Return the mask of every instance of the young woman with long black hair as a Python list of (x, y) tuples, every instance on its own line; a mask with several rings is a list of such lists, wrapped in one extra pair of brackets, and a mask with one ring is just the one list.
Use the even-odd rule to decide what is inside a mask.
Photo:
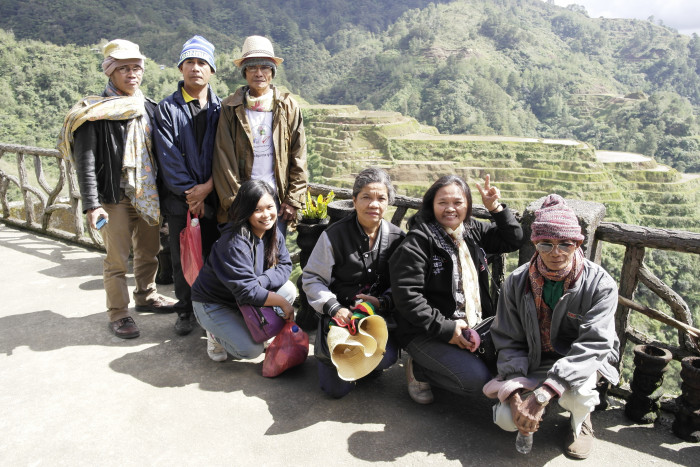
[(272, 187), (262, 180), (249, 180), (242, 184), (229, 211), (229, 222), (222, 228), (221, 237), (215, 244), (192, 289), (193, 310), (198, 321), (207, 332), (208, 340), (207, 352), (212, 360), (225, 361), (228, 353), (236, 359), (253, 359), (264, 351), (264, 345), (254, 341), (236, 304), (250, 304), (258, 306), (275, 306), (282, 309), (286, 319), (291, 320), (294, 314), (292, 303), (296, 296), (296, 287), (289, 281), (292, 265), (283, 237), (276, 228), (277, 211)]

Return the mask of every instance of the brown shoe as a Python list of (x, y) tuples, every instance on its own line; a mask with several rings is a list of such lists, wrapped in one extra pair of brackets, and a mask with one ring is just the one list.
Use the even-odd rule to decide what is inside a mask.
[(139, 329), (134, 321), (132, 317), (126, 317), (113, 322), (110, 322), (109, 325), (110, 330), (118, 337), (124, 339), (129, 339), (139, 337), (140, 333)]
[(589, 414), (584, 421), (582, 425), (581, 431), (577, 437), (574, 436), (573, 429), (570, 431), (565, 442), (565, 455), (574, 459), (586, 459), (590, 454), (592, 447), (594, 438), (594, 434), (591, 421), (590, 414)]
[(136, 305), (134, 309), (138, 312), (149, 312), (163, 314), (172, 313), (175, 311), (174, 306), (176, 301), (158, 294), (157, 297), (149, 303), (145, 305)]

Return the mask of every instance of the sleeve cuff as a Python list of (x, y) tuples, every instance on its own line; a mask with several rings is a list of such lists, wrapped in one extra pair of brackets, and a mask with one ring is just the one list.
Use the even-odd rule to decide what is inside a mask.
[(332, 317), (336, 314), (338, 310), (342, 307), (340, 303), (335, 299), (329, 299), (323, 306), (323, 310), (324, 314), (326, 314)]
[(557, 394), (557, 397), (561, 397), (561, 396), (566, 389), (563, 385), (552, 378), (548, 378), (544, 381), (543, 386), (546, 386)]

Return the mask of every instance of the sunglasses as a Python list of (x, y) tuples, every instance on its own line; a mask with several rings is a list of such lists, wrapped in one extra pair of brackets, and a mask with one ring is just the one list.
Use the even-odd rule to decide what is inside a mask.
[(541, 253), (551, 253), (556, 246), (561, 253), (569, 254), (574, 251), (577, 247), (576, 243), (566, 242), (555, 244), (547, 242), (541, 242), (536, 245), (536, 249)]

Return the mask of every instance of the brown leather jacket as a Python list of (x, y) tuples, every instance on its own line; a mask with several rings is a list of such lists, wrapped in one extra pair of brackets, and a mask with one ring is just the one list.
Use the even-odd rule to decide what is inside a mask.
[[(242, 182), (250, 178), (254, 160), (251, 129), (246, 115), (244, 101), (248, 86), (244, 86), (222, 101), (222, 106), (215, 143), (213, 159), (213, 182), (220, 201), (218, 221), (222, 223), (228, 220), (228, 211)], [(306, 140), (300, 107), (288, 93), (282, 93), (272, 85), (275, 94), (273, 112), (273, 140), (275, 159), (275, 175), (280, 200), (298, 209), (304, 208), (308, 179), (306, 152)]]

